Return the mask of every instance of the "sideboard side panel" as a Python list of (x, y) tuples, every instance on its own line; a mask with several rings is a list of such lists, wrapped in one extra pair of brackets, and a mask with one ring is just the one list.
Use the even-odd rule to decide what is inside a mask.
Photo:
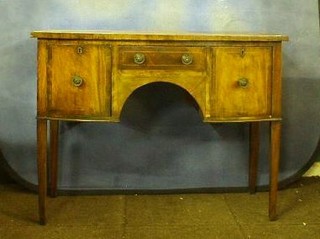
[(282, 106), (281, 108), (282, 102), (282, 45), (280, 41), (279, 43), (275, 44), (273, 48), (273, 71), (272, 92), (272, 114), (273, 118), (281, 118), (282, 116)]
[(38, 63), (37, 74), (37, 117), (44, 117), (46, 116), (47, 108), (47, 65), (48, 57), (47, 44), (46, 40), (38, 40), (38, 54), (37, 59)]

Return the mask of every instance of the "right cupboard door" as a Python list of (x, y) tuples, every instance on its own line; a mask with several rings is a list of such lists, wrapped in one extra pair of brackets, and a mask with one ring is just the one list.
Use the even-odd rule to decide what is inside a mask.
[(213, 75), (211, 101), (211, 117), (217, 120), (251, 120), (267, 118), (271, 117), (272, 63), (272, 47), (266, 46), (259, 47), (249, 46), (238, 46), (236, 47), (219, 47), (213, 49)]

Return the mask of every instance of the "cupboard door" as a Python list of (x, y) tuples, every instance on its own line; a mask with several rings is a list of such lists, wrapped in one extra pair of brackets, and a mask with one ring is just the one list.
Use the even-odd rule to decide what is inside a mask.
[(269, 118), (271, 114), (271, 89), (272, 67), (272, 47), (243, 47), (222, 47), (214, 49), (214, 62), (213, 66), (214, 72), (214, 77), (212, 87), (212, 101), (211, 113), (214, 118), (227, 119), (254, 119)]
[(111, 52), (110, 47), (102, 44), (81, 42), (60, 42), (49, 45), (48, 84), (48, 113), (50, 117), (71, 118), (105, 117), (110, 116), (111, 80)]

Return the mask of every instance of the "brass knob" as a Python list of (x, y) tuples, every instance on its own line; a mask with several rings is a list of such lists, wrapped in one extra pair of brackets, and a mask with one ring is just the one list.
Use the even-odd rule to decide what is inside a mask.
[(73, 76), (72, 78), (72, 82), (75, 87), (80, 87), (83, 83), (84, 81), (81, 77), (77, 76)]
[(249, 80), (246, 78), (240, 78), (238, 81), (238, 86), (242, 88), (247, 88), (249, 83)]
[(181, 58), (182, 63), (185, 65), (190, 65), (193, 61), (193, 56), (191, 54), (185, 53), (187, 54), (183, 54)]
[(142, 53), (136, 53), (134, 56), (134, 63), (139, 64), (139, 65), (144, 63), (145, 61), (145, 55)]

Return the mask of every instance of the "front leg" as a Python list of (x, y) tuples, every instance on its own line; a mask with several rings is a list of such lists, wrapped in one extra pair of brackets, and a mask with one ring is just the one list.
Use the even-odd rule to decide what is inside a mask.
[(276, 220), (277, 214), (276, 210), (277, 204), (278, 179), (279, 170), (280, 152), (281, 127), (281, 122), (279, 121), (273, 121), (275, 122), (271, 122), (270, 131), (270, 164), (270, 181), (269, 202), (269, 218), (271, 221)]

